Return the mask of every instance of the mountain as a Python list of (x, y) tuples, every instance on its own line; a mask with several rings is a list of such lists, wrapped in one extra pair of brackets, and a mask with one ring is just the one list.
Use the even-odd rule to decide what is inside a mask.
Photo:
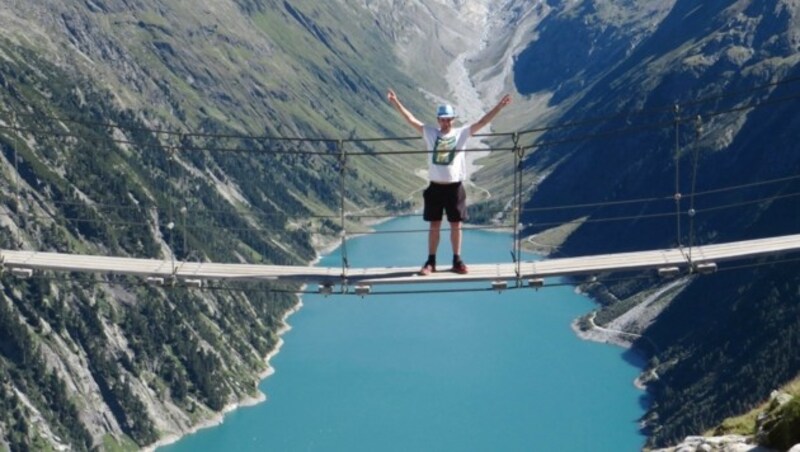
[[(429, 101), (403, 69), (410, 63), (394, 52), (397, 40), (419, 41), (411, 29), (396, 28), (376, 2), (332, 1), (217, 0), (201, 3), (113, 0), (61, 2), (11, 0), (0, 5), (0, 172), (0, 246), (5, 249), (27, 249), (168, 259), (299, 264), (307, 262), (341, 233), (340, 213), (382, 215), (406, 211), (419, 201), (413, 195), (425, 182), (409, 171), (419, 165), (413, 155), (374, 153), (387, 144), (353, 144), (350, 137), (408, 136), (385, 99), (386, 87), (393, 86), (412, 109), (428, 108)], [(187, 431), (218, 416), (221, 410), (261, 397), (254, 385), (268, 368), (263, 358), (276, 349), (285, 318), (297, 306), (296, 287), (265, 282), (193, 289), (177, 281), (164, 287), (146, 285), (138, 278), (46, 273), (22, 280), (5, 271), (0, 276), (0, 447), (15, 450), (50, 448), (137, 448)], [(411, 22), (414, 12), (394, 7), (392, 16)], [(452, 44), (432, 54), (462, 51), (456, 35)], [(436, 14), (459, 15), (451, 8), (433, 3)], [(438, 16), (427, 14), (419, 27), (433, 27)], [(445, 86), (442, 75), (431, 72), (430, 81)], [(348, 218), (347, 228), (360, 227), (357, 218)], [(366, 155), (360, 158), (341, 158), (346, 152)], [(347, 195), (344, 207), (339, 202), (342, 188)]]
[[(797, 134), (798, 21), (800, 10), (794, 1), (696, 1), (670, 2), (628, 2), (616, 9), (610, 2), (548, 2), (553, 9), (537, 26), (537, 36), (517, 56), (513, 75), (520, 92), (549, 99), (548, 107), (558, 111), (550, 125), (569, 125), (544, 131), (526, 164), (546, 177), (528, 188), (532, 194), (523, 213), (527, 234), (542, 233), (557, 224), (572, 222), (577, 226), (556, 252), (564, 256), (651, 249), (797, 233), (798, 153), (794, 151)], [(800, 344), (796, 262), (764, 259), (708, 276), (689, 275), (679, 291), (672, 290), (635, 328), (644, 337), (635, 343), (651, 357), (652, 370), (659, 377), (647, 386), (653, 401), (648, 413), (650, 444), (663, 446), (699, 432), (768, 398), (771, 391), (798, 375), (800, 362), (792, 351)], [(602, 275), (618, 281), (589, 287), (607, 306), (597, 317), (609, 322), (642, 299), (635, 294), (660, 283), (654, 275)]]
[[(414, 208), (423, 179), (411, 175), (422, 163), (412, 154), (375, 151), (414, 149), (415, 143), (351, 142), (352, 137), (406, 137), (411, 134), (385, 101), (386, 88), (393, 87), (413, 111), (426, 115), (435, 101), (451, 101), (468, 121), (508, 90), (518, 95), (494, 125), (496, 131), (525, 131), (523, 232), (537, 240), (556, 236), (557, 255), (568, 256), (745, 239), (797, 232), (797, 154), (793, 150), (797, 118), (798, 6), (791, 0), (628, 0), (470, 1), (438, 0), (211, 0), (200, 4), (151, 0), (91, 0), (63, 3), (9, 0), (0, 5), (0, 229), (0, 247), (144, 257), (293, 264), (307, 262), (342, 233), (340, 195), (344, 181), (348, 230), (362, 227), (356, 215), (389, 215)], [(0, 444), (10, 449), (142, 447), (215, 419), (222, 410), (259, 397), (255, 383), (268, 368), (263, 358), (276, 349), (285, 317), (297, 307), (296, 287), (265, 283), (205, 287), (145, 285), (139, 278), (51, 274), (21, 280), (5, 271), (0, 277)], [(685, 275), (667, 285), (653, 275), (599, 275), (596, 281), (577, 281), (604, 305), (595, 318), (602, 324), (619, 319), (642, 299), (654, 298), (631, 325), (643, 338), (633, 345), (650, 359), (649, 445), (668, 445), (767, 399), (771, 390), (798, 375), (797, 263), (769, 258), (709, 275)], [(493, 198), (475, 207), (478, 219), (507, 215), (513, 156), (493, 152), (473, 181), (491, 191)], [(500, 137), (489, 144), (509, 144)]]

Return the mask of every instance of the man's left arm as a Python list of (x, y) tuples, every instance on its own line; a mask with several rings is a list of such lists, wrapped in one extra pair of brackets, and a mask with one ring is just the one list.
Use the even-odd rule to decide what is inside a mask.
[(511, 103), (511, 97), (508, 93), (502, 97), (502, 98), (495, 107), (494, 107), (481, 118), (470, 126), (470, 134), (474, 134), (491, 122), (496, 115), (506, 106)]

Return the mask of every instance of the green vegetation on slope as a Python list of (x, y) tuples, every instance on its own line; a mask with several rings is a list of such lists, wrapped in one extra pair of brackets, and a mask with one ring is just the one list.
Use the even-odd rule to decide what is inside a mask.
[[(158, 258), (296, 264), (313, 259), (312, 235), (338, 233), (339, 179), (344, 174), (348, 210), (377, 214), (411, 209), (407, 195), (422, 183), (410, 174), (422, 159), (411, 154), (379, 155), (374, 151), (409, 150), (420, 143), (352, 142), (351, 138), (401, 135), (402, 126), (383, 98), (387, 85), (411, 92), (410, 83), (394, 65), (388, 43), (356, 10), (319, 2), (240, 2), (241, 8), (217, 14), (220, 3), (198, 5), (101, 2), (64, 6), (35, 1), (15, 4), (8, 10), (18, 18), (0, 32), (0, 173), (1, 247)], [(177, 434), (234, 402), (256, 395), (255, 383), (264, 369), (263, 357), (276, 345), (283, 317), (297, 303), (290, 286), (238, 283), (213, 290), (143, 286), (140, 278), (44, 274), (25, 281), (2, 275), (0, 363), (0, 404), (0, 438), (15, 450), (65, 446), (83, 451), (105, 444), (150, 444), (165, 434)], [(24, 39), (28, 27), (39, 31), (46, 22), (49, 42)], [(342, 167), (341, 151), (366, 155), (347, 157)], [(288, 140), (292, 138), (323, 137), (325, 141)], [(342, 23), (359, 25), (345, 32)], [(410, 106), (420, 101), (409, 95)]]

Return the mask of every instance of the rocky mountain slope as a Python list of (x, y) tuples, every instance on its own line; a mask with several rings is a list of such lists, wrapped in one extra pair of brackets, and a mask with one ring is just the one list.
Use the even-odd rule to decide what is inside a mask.
[[(798, 4), (790, 1), (727, 1), (699, 2), (677, 0), (672, 4), (629, 1), (622, 14), (604, 2), (565, 2), (538, 25), (538, 38), (519, 54), (514, 75), (520, 91), (549, 98), (551, 108), (562, 107), (555, 123), (574, 125), (544, 132), (537, 146), (527, 164), (548, 177), (529, 188), (533, 192), (525, 216), (528, 233), (538, 233), (564, 221), (580, 225), (559, 248), (560, 255), (575, 255), (648, 249), (797, 233), (798, 155), (795, 151), (798, 83)], [(798, 347), (797, 268), (790, 257), (761, 260), (695, 279), (679, 293), (668, 292), (669, 304), (660, 303), (652, 319), (641, 325), (639, 347), (651, 356), (658, 379), (648, 386), (654, 401), (647, 416), (653, 445), (665, 445), (700, 431), (767, 398), (772, 390), (798, 375), (800, 364), (792, 350)], [(618, 281), (593, 288), (607, 306), (597, 317), (607, 322), (642, 300), (634, 294), (660, 283), (656, 277), (642, 279), (642, 275), (613, 275)], [(554, 61), (544, 69), (537, 62)], [(551, 209), (565, 204), (573, 209)]]
[[(408, 136), (384, 98), (388, 85), (404, 93), (408, 105), (419, 110), (430, 103), (403, 70), (408, 63), (394, 53), (396, 42), (415, 37), (379, 14), (388, 11), (371, 2), (281, 2), (266, 0), (217, 0), (205, 3), (108, 0), (60, 3), (11, 0), (0, 5), (0, 227), (0, 247), (165, 258), (238, 262), (301, 263), (314, 259), (316, 238), (338, 236), (340, 179), (344, 170), (348, 211), (378, 214), (412, 208), (408, 196), (425, 182), (408, 173), (418, 164), (407, 154), (369, 156), (379, 146), (346, 141), (352, 137)], [(0, 277), (0, 449), (140, 447), (187, 431), (215, 417), (227, 407), (259, 397), (254, 384), (268, 368), (263, 359), (277, 346), (284, 317), (296, 306), (295, 288), (266, 283), (208, 287), (203, 291), (184, 286), (150, 287), (137, 278), (40, 274), (24, 281), (5, 271)], [(462, 17), (455, 5), (421, 2), (416, 5), (431, 10), (429, 28), (443, 16)], [(453, 42), (437, 53), (461, 52), (469, 39), (453, 30)], [(442, 75), (433, 75), (429, 92), (446, 97)], [(397, 5), (388, 17), (415, 17)], [(344, 150), (368, 155), (362, 158), (339, 159)]]

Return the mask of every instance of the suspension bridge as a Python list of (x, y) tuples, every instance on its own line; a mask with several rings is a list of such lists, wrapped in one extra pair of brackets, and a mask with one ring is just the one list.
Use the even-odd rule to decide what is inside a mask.
[(800, 250), (800, 234), (693, 247), (611, 254), (510, 263), (471, 265), (469, 273), (464, 275), (446, 271), (420, 276), (416, 267), (354, 268), (293, 266), (179, 261), (24, 251), (0, 250), (3, 266), (13, 274), (29, 278), (34, 270), (124, 274), (144, 277), (149, 282), (161, 285), (179, 283), (200, 288), (205, 280), (269, 280), (317, 284), (321, 292), (330, 293), (337, 284), (346, 292), (349, 285), (355, 294), (368, 294), (372, 285), (387, 284), (411, 284), (480, 281), (490, 281), (494, 290), (505, 290), (509, 283), (537, 288), (544, 286), (545, 278), (618, 272), (653, 270), (665, 278), (692, 272), (702, 274), (713, 273), (721, 262)]
[[(480, 134), (476, 137), (504, 137), (513, 141), (509, 147), (491, 147), (490, 152), (510, 152), (514, 160), (513, 192), (509, 205), (512, 218), (512, 262), (470, 265), (469, 274), (457, 274), (446, 270), (423, 276), (418, 275), (418, 267), (391, 267), (363, 268), (351, 267), (347, 261), (346, 252), (348, 238), (347, 221), (354, 218), (345, 211), (345, 172), (348, 156), (381, 154), (373, 151), (348, 152), (344, 146), (346, 142), (364, 143), (389, 139), (339, 140), (272, 137), (272, 139), (305, 142), (319, 141), (334, 145), (336, 152), (320, 151), (319, 155), (338, 157), (340, 175), (339, 216), (341, 230), (342, 266), (331, 267), (210, 262), (199, 262), (172, 256), (164, 259), (123, 257), (0, 248), (0, 269), (20, 277), (31, 277), (36, 272), (74, 272), (141, 276), (148, 283), (165, 286), (205, 287), (208, 281), (276, 281), (315, 285), (320, 293), (354, 293), (362, 296), (370, 293), (373, 286), (394, 284), (405, 285), (452, 282), (488, 282), (492, 290), (503, 290), (510, 287), (544, 287), (548, 278), (628, 272), (652, 271), (663, 277), (673, 277), (683, 273), (706, 274), (715, 272), (721, 263), (800, 251), (800, 234), (786, 235), (723, 243), (695, 244), (694, 221), (701, 210), (695, 208), (694, 198), (703, 194), (695, 192), (693, 179), (690, 193), (680, 193), (680, 163), (679, 125), (692, 124), (699, 137), (702, 126), (700, 117), (679, 116), (676, 107), (674, 118), (666, 123), (657, 123), (635, 128), (674, 127), (675, 139), (675, 192), (663, 198), (675, 203), (675, 210), (653, 216), (675, 217), (677, 244), (673, 248), (526, 261), (522, 259), (522, 243), (521, 216), (524, 211), (523, 159), (527, 150), (558, 143), (535, 142), (526, 146), (520, 144), (520, 139), (527, 134), (569, 127), (576, 124), (560, 125), (520, 132)], [(185, 144), (193, 133), (177, 133), (180, 144), (167, 144), (163, 146), (166, 151), (243, 151), (239, 149), (202, 148)], [(800, 176), (792, 175), (772, 180), (713, 190), (708, 193), (770, 183), (785, 182)], [(0, 128), (21, 133), (33, 131), (14, 125)], [(682, 223), (689, 220), (688, 242), (683, 238)], [(750, 204), (772, 201), (784, 195), (749, 201)], [(150, 130), (154, 134), (176, 135), (170, 131)], [(293, 150), (297, 154), (318, 154), (311, 151)], [(484, 148), (469, 149), (465, 152), (487, 152)], [(693, 175), (697, 174), (697, 157), (693, 161)], [(620, 204), (619, 200), (590, 206)], [(233, 137), (262, 140), (266, 137)], [(429, 151), (403, 151), (407, 153), (425, 153)], [(123, 140), (114, 140), (126, 145), (133, 143)], [(613, 133), (630, 133), (627, 128)], [(796, 99), (800, 96), (789, 96), (784, 101)], [(102, 126), (116, 128), (121, 126), (105, 124)], [(574, 141), (574, 137), (562, 141), (566, 143)], [(209, 137), (206, 133), (194, 137)], [(595, 218), (587, 221), (607, 221)], [(740, 106), (732, 112), (744, 110)], [(170, 220), (169, 230), (175, 226)]]

